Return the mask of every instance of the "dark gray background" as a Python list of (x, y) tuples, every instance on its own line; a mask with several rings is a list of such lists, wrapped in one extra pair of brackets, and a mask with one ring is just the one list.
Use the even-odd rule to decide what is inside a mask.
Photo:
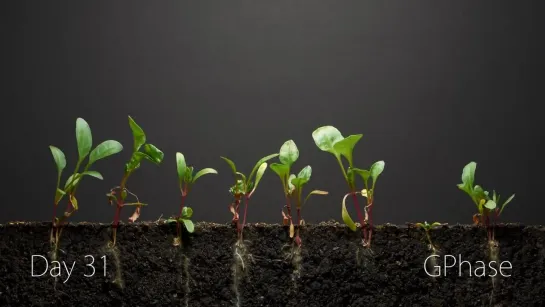
[[(130, 114), (145, 129), (148, 139), (166, 152), (163, 166), (145, 165), (129, 180), (129, 188), (151, 205), (142, 212), (144, 221), (176, 213), (180, 199), (175, 166), (175, 151), (181, 151), (196, 168), (215, 167), (221, 175), (202, 178), (187, 201), (195, 208), (195, 219), (226, 223), (231, 217), (227, 209), (232, 176), (219, 155), (229, 156), (247, 173), (260, 157), (277, 151), (285, 140), (294, 139), (302, 152), (296, 170), (310, 163), (315, 169), (309, 187), (330, 190), (328, 197), (315, 197), (303, 213), (309, 223), (340, 218), (340, 202), (346, 187), (333, 156), (316, 149), (310, 133), (320, 125), (336, 125), (345, 135), (363, 133), (364, 137), (355, 150), (355, 163), (363, 168), (382, 158), (387, 165), (378, 185), (374, 215), (377, 222), (399, 223), (432, 220), (454, 223), (470, 223), (475, 208), (470, 199), (456, 188), (463, 165), (472, 160), (478, 161), (477, 182), (504, 195), (518, 194), (504, 215), (504, 220), (535, 224), (542, 224), (545, 204), (542, 200), (543, 149), (544, 53), (543, 1), (526, 1), (244, 1), (224, 1), (126, 1), (47, 1), (3, 3), (2, 38), (2, 100), (5, 105), (2, 115), (3, 147), (2, 156), (3, 200), (0, 206), (0, 222), (15, 220), (51, 220), (56, 171), (47, 145), (54, 144), (66, 152), (69, 172), (73, 169), (77, 153), (74, 132), (75, 118), (84, 117), (92, 128), (95, 144), (108, 138), (121, 141), (127, 150), (95, 165), (106, 180), (86, 179), (79, 192), (80, 208), (73, 220), (111, 222), (114, 211), (106, 202), (105, 193), (119, 182), (133, 142), (126, 118)], [(279, 222), (283, 198), (279, 179), (268, 171), (254, 198), (248, 216), (249, 221)]]

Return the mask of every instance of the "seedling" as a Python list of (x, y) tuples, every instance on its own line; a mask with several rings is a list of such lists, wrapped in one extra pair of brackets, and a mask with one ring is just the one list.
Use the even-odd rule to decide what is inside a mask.
[[(267, 161), (278, 156), (280, 154), (275, 153), (262, 158), (256, 163), (249, 176), (245, 176), (242, 172), (237, 171), (235, 163), (231, 160), (225, 157), (220, 157), (230, 166), (235, 178), (235, 184), (228, 190), (233, 197), (233, 202), (229, 205), (229, 209), (233, 216), (232, 223), (237, 225), (238, 242), (242, 242), (243, 236), (243, 230), (246, 223), (247, 210), (249, 201), (256, 189), (268, 166)], [(242, 199), (244, 199), (244, 212), (242, 224), (240, 223), (239, 214), (239, 209)], [(253, 180), (255, 174), (255, 183)]]
[[(345, 195), (342, 201), (342, 217), (344, 222), (352, 231), (356, 231), (357, 227), (347, 211), (345, 203), (347, 196), (351, 195), (355, 206), (356, 210), (363, 232), (363, 238), (362, 243), (364, 247), (370, 247), (372, 236), (372, 208), (374, 204), (375, 189), (375, 185), (379, 175), (383, 172), (385, 165), (385, 161), (380, 161), (376, 162), (367, 170), (354, 167), (353, 160), (353, 150), (356, 144), (361, 138), (363, 134), (351, 135), (345, 138), (338, 129), (332, 126), (324, 126), (315, 130), (312, 134), (314, 140), (318, 148), (334, 155), (342, 171), (342, 173), (349, 188), (350, 192)], [(359, 175), (363, 178), (364, 189), (360, 191), (356, 189), (355, 180), (355, 174)], [(358, 200), (357, 195), (361, 195), (367, 198), (367, 204), (364, 208), (364, 215), (362, 214)], [(343, 164), (342, 156), (348, 163), (347, 169)], [(371, 178), (371, 183), (368, 182)]]
[(194, 225), (190, 218), (191, 218), (193, 212), (192, 208), (185, 206), (185, 200), (196, 180), (207, 174), (218, 174), (218, 172), (211, 168), (205, 168), (194, 174), (193, 173), (194, 168), (191, 166), (187, 166), (184, 155), (178, 151), (176, 154), (177, 171), (179, 180), (179, 186), (181, 194), (181, 199), (180, 210), (178, 215), (167, 220), (168, 223), (173, 222), (177, 222), (177, 236), (174, 240), (174, 245), (177, 246), (181, 245), (181, 224), (183, 223), (186, 229), (189, 233), (193, 233), (194, 229)]
[[(92, 135), (90, 127), (86, 121), (81, 118), (77, 118), (76, 123), (76, 137), (78, 152), (78, 160), (74, 172), (68, 177), (63, 189), (60, 185), (62, 173), (66, 165), (66, 159), (64, 153), (58, 148), (54, 146), (49, 146), (57, 167), (58, 172), (53, 214), (52, 229), (50, 239), (54, 249), (53, 254), (55, 257), (59, 244), (62, 231), (62, 227), (66, 220), (76, 212), (79, 208), (76, 192), (84, 176), (90, 176), (102, 180), (103, 178), (99, 172), (90, 170), (91, 166), (97, 161), (122, 151), (123, 147), (119, 142), (112, 140), (108, 140), (101, 143), (92, 150)], [(57, 207), (65, 195), (68, 197), (68, 204), (63, 216), (57, 218)], [(80, 168), (87, 157), (88, 157), (87, 163), (82, 172), (80, 172)]]
[(430, 234), (430, 230), (434, 228), (442, 225), (441, 223), (437, 222), (431, 223), (433, 224), (428, 224), (426, 220), (424, 223), (416, 223), (415, 226), (420, 228), (424, 230), (426, 235), (427, 240), (429, 245), (429, 248), (433, 251), (434, 255), (436, 253), (438, 249), (436, 247), (433, 243)]
[[(141, 203), (138, 197), (127, 189), (127, 179), (140, 167), (142, 160), (147, 160), (157, 165), (161, 163), (164, 157), (164, 153), (155, 146), (146, 142), (146, 135), (140, 126), (133, 120), (131, 116), (128, 116), (129, 125), (131, 129), (134, 138), (133, 151), (130, 160), (125, 164), (124, 173), (120, 185), (111, 189), (107, 196), (111, 205), (115, 204), (116, 208), (112, 228), (112, 239), (111, 243), (112, 247), (116, 245), (116, 237), (117, 229), (119, 225), (121, 209), (126, 206), (135, 206), (135, 211), (129, 219), (129, 222), (133, 222), (137, 220), (141, 213), (141, 207), (148, 205), (144, 203)], [(129, 194), (135, 198), (135, 201), (131, 202), (126, 202), (127, 197)]]
[(294, 238), (294, 226), (291, 211), (291, 203), (295, 202), (297, 213), (297, 229), (295, 237), (295, 241), (298, 246), (301, 246), (302, 242), (299, 235), (299, 227), (304, 224), (304, 222), (301, 217), (301, 210), (303, 206), (307, 201), (310, 196), (315, 194), (322, 195), (327, 195), (329, 192), (318, 190), (314, 190), (307, 195), (304, 200), (301, 199), (303, 187), (310, 179), (312, 170), (311, 166), (307, 166), (301, 170), (297, 176), (293, 174), (290, 175), (292, 165), (299, 158), (299, 152), (297, 147), (293, 140), (289, 140), (284, 143), (280, 149), (279, 156), (280, 163), (271, 163), (270, 168), (280, 177), (286, 201), (285, 207), (287, 212), (282, 211), (283, 221), (283, 225), (290, 225), (290, 238)]
[(515, 194), (511, 195), (500, 207), (500, 195), (493, 191), (492, 196), (479, 185), (474, 185), (475, 173), (477, 164), (474, 162), (469, 162), (463, 169), (461, 178), (463, 183), (457, 184), (458, 188), (467, 193), (471, 198), (477, 207), (478, 213), (473, 216), (474, 224), (484, 226), (487, 230), (487, 235), (489, 242), (494, 242), (495, 238), (494, 227), (507, 204), (514, 200)]

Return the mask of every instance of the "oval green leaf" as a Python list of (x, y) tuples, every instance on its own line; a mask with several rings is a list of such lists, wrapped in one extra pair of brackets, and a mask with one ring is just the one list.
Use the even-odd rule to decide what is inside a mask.
[(89, 159), (89, 164), (92, 164), (98, 160), (102, 159), (120, 152), (124, 149), (123, 148), (122, 144), (117, 141), (113, 140), (108, 140), (101, 143), (91, 151)]
[(185, 176), (186, 169), (187, 167), (184, 155), (182, 153), (178, 152), (176, 154), (176, 160), (178, 177), (181, 185)]
[(343, 199), (342, 204), (342, 218), (344, 222), (352, 231), (356, 231), (357, 230), (357, 226), (356, 225), (350, 216), (347, 209), (346, 210), (346, 206), (345, 202), (348, 195), (349, 196), (351, 194), (346, 194)]
[(283, 182), (288, 174), (290, 169), (289, 165), (277, 163), (272, 163), (270, 166), (271, 169), (280, 177)]
[(147, 154), (147, 155), (152, 158), (147, 160), (149, 160), (156, 164), (160, 164), (162, 161), (164, 157), (164, 153), (154, 145), (152, 144), (145, 144), (143, 147), (143, 152)]
[(493, 200), (489, 200), (484, 204), (484, 208), (485, 207), (490, 210), (494, 210), (496, 208), (496, 204)]
[(290, 166), (298, 159), (299, 155), (299, 151), (294, 141), (292, 140), (288, 140), (281, 146), (279, 156), (280, 163)]
[(268, 164), (265, 162), (263, 162), (259, 167), (256, 174), (256, 178), (255, 183), (251, 192), (250, 195), (252, 195), (256, 189), (267, 168)]
[(289, 192), (291, 193), (295, 188), (294, 183), (293, 185), (292, 180), (296, 179), (297, 178), (295, 174), (291, 174), (288, 179), (288, 184)]
[(193, 182), (194, 182), (199, 178), (204, 175), (209, 174), (218, 174), (218, 173), (215, 169), (209, 168), (204, 168), (196, 173), (192, 181)]
[(131, 116), (128, 116), (129, 124), (130, 128), (132, 132), (134, 141), (134, 145), (133, 147), (134, 151), (138, 151), (142, 145), (144, 145), (146, 141), (146, 136), (142, 128), (133, 120)]
[(310, 180), (312, 172), (312, 169), (310, 165), (308, 165), (305, 167), (298, 173), (297, 178), (301, 179), (305, 179), (307, 183)]
[(193, 213), (193, 212), (192, 208), (188, 207), (184, 207), (182, 210), (182, 218), (185, 219), (190, 219), (192, 217)]
[(85, 120), (81, 118), (77, 118), (76, 123), (76, 134), (77, 144), (79, 156), (79, 160), (82, 161), (89, 153), (91, 149), (92, 145), (92, 135), (89, 124)]
[(300, 188), (299, 189), (305, 184), (308, 183), (309, 180), (305, 178), (295, 178), (291, 180), (291, 184), (296, 188)]
[(474, 162), (470, 162), (463, 168), (462, 177), (461, 175), (462, 184), (459, 185), (459, 188), (465, 191), (466, 191), (466, 193), (470, 194), (473, 189), (474, 180), (476, 168), (477, 164)]
[(57, 167), (59, 177), (62, 171), (66, 166), (66, 159), (64, 153), (58, 148), (54, 146), (49, 146), (50, 150), (52, 154)]
[[(259, 168), (267, 161), (280, 155), (277, 153), (275, 154), (271, 154), (267, 156), (264, 157), (258, 161), (252, 170), (248, 178), (248, 182), (252, 181), (253, 177), (257, 170)], [(257, 182), (258, 180), (256, 178), (256, 184), (255, 184), (257, 187)], [(265, 168), (266, 170), (266, 165)], [(263, 171), (264, 173), (264, 170)]]
[(194, 231), (194, 224), (191, 220), (185, 219), (182, 220), (184, 224), (186, 229), (189, 233), (193, 233)]
[(324, 126), (316, 129), (312, 134), (314, 140), (317, 147), (323, 151), (326, 151), (336, 155), (340, 155), (334, 149), (334, 144), (344, 139), (344, 138), (338, 129), (332, 126)]
[(335, 143), (333, 147), (335, 152), (342, 155), (343, 156), (348, 160), (350, 166), (353, 166), (353, 150), (358, 141), (362, 138), (362, 134), (357, 134), (359, 135), (351, 135)]
[(82, 173), (81, 173), (79, 177), (88, 176), (90, 176), (96, 178), (100, 180), (103, 180), (103, 177), (99, 172), (95, 171), (86, 171)]
[(368, 187), (368, 179), (369, 179), (371, 175), (370, 171), (362, 169), (354, 168), (350, 168), (351, 171), (361, 176), (363, 181), (366, 188)]

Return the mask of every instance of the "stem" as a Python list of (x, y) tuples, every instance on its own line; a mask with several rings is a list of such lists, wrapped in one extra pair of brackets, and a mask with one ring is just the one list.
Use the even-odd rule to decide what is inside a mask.
[(182, 214), (185, 202), (185, 199), (187, 195), (186, 191), (184, 190), (182, 193), (182, 197), (180, 207), (180, 209), (177, 221), (177, 234), (180, 239), (181, 237), (181, 225), (179, 220), (182, 216)]
[(366, 223), (362, 215), (360, 208), (359, 202), (355, 191), (352, 191), (352, 195), (353, 201), (355, 205), (357, 213), (359, 219), (363, 230), (364, 240), (368, 239), (367, 238), (367, 232)]
[(370, 246), (372, 238), (373, 227), (372, 214), (372, 209), (374, 198), (375, 197), (371, 196), (371, 199), (368, 198), (368, 225), (369, 229), (368, 240), (369, 247)]
[(302, 244), (299, 234), (300, 234), (301, 218), (301, 214), (300, 212), (301, 210), (299, 206), (297, 209), (297, 231), (296, 238), (295, 240), (298, 246), (300, 247)]
[(289, 217), (290, 226), (293, 222), (292, 223), (291, 207), (291, 203), (288, 195), (286, 193), (286, 206), (288, 214), (288, 219)]
[(240, 234), (239, 238), (241, 241), (243, 237), (242, 237), (245, 224), (246, 224), (247, 209), (248, 207), (249, 198), (246, 194), (245, 198), (245, 202), (244, 213), (242, 226), (240, 230)]

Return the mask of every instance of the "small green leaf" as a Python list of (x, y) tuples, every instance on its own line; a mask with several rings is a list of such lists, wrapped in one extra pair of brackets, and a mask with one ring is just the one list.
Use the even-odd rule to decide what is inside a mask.
[[(258, 161), (252, 170), (248, 178), (248, 181), (252, 181), (254, 175), (258, 169), (259, 168), (261, 168), (263, 164), (264, 163), (269, 160), (278, 156), (280, 155), (277, 152), (276, 154), (272, 154), (264, 157)], [(256, 185), (255, 183), (256, 187), (259, 180), (256, 179)], [(264, 169), (263, 172), (265, 171)]]
[(66, 193), (62, 190), (58, 188), (56, 190), (55, 201), (55, 205), (58, 205), (59, 202)]
[(89, 166), (98, 160), (99, 160), (118, 153), (122, 151), (123, 147), (122, 144), (117, 141), (113, 140), (108, 140), (101, 143), (91, 151), (89, 159)]
[(306, 196), (302, 204), (302, 206), (307, 202), (311, 195), (328, 195), (328, 193), (327, 191), (319, 190), (313, 190)]
[(312, 172), (312, 169), (310, 165), (308, 165), (305, 167), (298, 173), (297, 178), (304, 179), (306, 179), (307, 183), (310, 180)]
[(370, 176), (373, 180), (373, 188), (379, 176), (383, 171), (385, 167), (385, 162), (383, 161), (376, 161), (370, 168)]
[(180, 183), (181, 185), (185, 176), (186, 169), (187, 167), (184, 155), (182, 153), (178, 152), (176, 154), (177, 172)]
[(186, 169), (185, 178), (184, 177), (185, 182), (192, 182), (193, 180), (193, 174), (194, 168), (192, 166), (188, 166)]
[(92, 145), (92, 134), (90, 128), (88, 124), (85, 120), (81, 118), (77, 118), (76, 123), (76, 134), (77, 144), (79, 156), (79, 160), (82, 161), (89, 153), (91, 149)]
[(128, 116), (129, 124), (131, 130), (133, 135), (134, 143), (133, 149), (135, 152), (139, 150), (141, 146), (145, 144), (146, 142), (146, 136), (142, 128), (133, 120), (131, 116)]
[(291, 184), (296, 188), (300, 188), (299, 189), (305, 184), (308, 183), (309, 180), (305, 178), (295, 178), (291, 180)]
[(285, 177), (288, 175), (290, 168), (288, 165), (284, 164), (276, 163), (272, 163), (271, 165), (270, 163), (270, 168), (283, 180), (285, 180)]
[(74, 195), (70, 195), (70, 201), (74, 210), (78, 210), (78, 202), (75, 196)]
[(509, 203), (514, 199), (515, 195), (514, 193), (513, 195), (512, 195), (505, 201), (501, 207), (499, 214), (501, 214), (504, 209), (508, 203)]
[(355, 173), (359, 174), (361, 176), (363, 181), (366, 188), (368, 187), (368, 180), (371, 176), (371, 172), (367, 170), (355, 168), (351, 168), (351, 170)]
[(168, 218), (170, 219), (165, 220), (165, 223), (172, 223), (177, 222), (177, 219), (172, 218)]
[(103, 180), (103, 177), (99, 172), (95, 171), (86, 171), (82, 173), (77, 177), (90, 176), (96, 178), (100, 180)]
[(145, 154), (141, 152), (135, 152), (131, 155), (131, 159), (126, 163), (125, 167), (125, 171), (126, 173), (130, 173), (140, 167), (140, 163), (143, 158), (144, 158)]
[(435, 227), (443, 225), (442, 224), (438, 222), (435, 222), (431, 224), (431, 227)]
[(477, 164), (474, 162), (470, 162), (463, 168), (462, 177), (461, 175), (462, 184), (458, 184), (459, 188), (465, 191), (470, 195), (474, 184), (475, 173)]
[(55, 162), (56, 164), (59, 176), (60, 176), (61, 173), (66, 166), (66, 159), (64, 153), (58, 148), (54, 146), (49, 146)]
[(334, 148), (334, 144), (344, 139), (340, 131), (336, 128), (332, 126), (324, 126), (316, 129), (312, 134), (314, 140), (317, 147), (323, 151), (329, 152), (337, 156), (339, 155)]
[(186, 229), (189, 233), (193, 233), (194, 231), (194, 225), (192, 221), (188, 219), (184, 219), (182, 220), (184, 224)]
[(218, 174), (218, 173), (215, 169), (209, 168), (204, 168), (196, 173), (192, 181), (193, 182), (194, 182), (199, 178), (204, 175), (209, 174)]
[(492, 200), (488, 200), (484, 205), (487, 209), (492, 210), (496, 208), (496, 203)]
[(477, 185), (472, 189), (471, 188), (472, 193), (470, 196), (472, 197), (475, 203), (477, 203), (481, 202), (481, 200), (487, 200), (486, 193), (481, 186)]
[(345, 203), (347, 196), (351, 195), (350, 194), (346, 194), (343, 199), (342, 204), (342, 218), (344, 222), (352, 231), (356, 231), (357, 230), (357, 226), (356, 225), (350, 216), (346, 208), (346, 204)]
[(333, 147), (334, 151), (343, 156), (348, 160), (349, 164), (349, 166), (353, 166), (353, 150), (358, 141), (362, 138), (362, 134), (357, 134), (359, 135), (351, 135), (335, 143)]
[(147, 159), (158, 165), (159, 164), (161, 163), (164, 157), (164, 153), (162, 151), (152, 144), (145, 144), (143, 147), (143, 152), (148, 155), (152, 159), (146, 158)]
[(255, 183), (250, 194), (251, 195), (253, 194), (257, 187), (267, 168), (268, 164), (265, 162), (264, 161), (258, 169), (256, 174), (256, 178)]
[(297, 178), (295, 174), (291, 174), (288, 179), (288, 184), (289, 192), (291, 193), (295, 188), (294, 183), (293, 185), (292, 181)]
[(64, 190), (67, 191), (78, 183), (81, 177), (79, 175), (81, 174), (77, 173), (76, 173), (69, 176), (65, 183)]
[(231, 169), (234, 175), (235, 173), (235, 176), (237, 172), (235, 164), (233, 161), (227, 158), (222, 156), (223, 157), (219, 157), (222, 159), (227, 162)]
[(181, 215), (183, 219), (190, 219), (192, 217), (193, 213), (193, 212), (192, 208), (188, 207), (184, 207), (182, 210), (182, 215)]
[(298, 159), (299, 155), (299, 151), (294, 141), (292, 140), (288, 140), (281, 146), (279, 156), (280, 163), (290, 166)]

